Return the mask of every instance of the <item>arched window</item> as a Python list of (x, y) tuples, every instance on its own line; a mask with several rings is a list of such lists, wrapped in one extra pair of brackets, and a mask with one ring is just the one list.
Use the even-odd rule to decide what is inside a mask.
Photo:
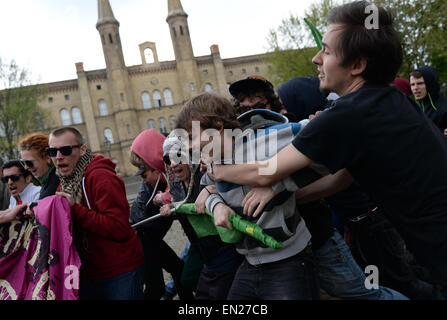
[(71, 121), (70, 114), (66, 109), (62, 109), (60, 112), (61, 121), (63, 126), (71, 125)]
[(83, 122), (81, 112), (79, 108), (77, 107), (73, 107), (72, 110), (72, 115), (73, 123), (76, 124), (81, 124)]
[(155, 106), (156, 107), (158, 108), (162, 106), (162, 102), (161, 93), (157, 90), (156, 89), (153, 93), (153, 97)]
[(107, 128), (104, 131), (104, 137), (108, 139), (111, 144), (115, 143), (114, 142), (113, 134), (111, 129)]
[(145, 58), (147, 64), (150, 64), (155, 62), (154, 53), (153, 55), (153, 50), (151, 48), (147, 48), (144, 50), (144, 54)]
[(104, 99), (100, 99), (98, 102), (100, 115), (103, 116), (107, 116), (108, 114), (107, 105)]
[(169, 131), (168, 132), (167, 122), (165, 118), (160, 118), (159, 120), (159, 124), (160, 132), (163, 133), (168, 133)]
[(205, 84), (205, 91), (209, 93), (213, 92), (213, 88), (211, 84), (210, 83), (206, 83), (208, 84)]
[(170, 89), (165, 89), (164, 92), (164, 96), (166, 105), (169, 106), (173, 105), (174, 104), (173, 102), (173, 98), (172, 93)]
[(154, 120), (148, 120), (148, 129), (156, 129), (156, 124)]
[(35, 128), (39, 131), (44, 129), (44, 125), (41, 114), (38, 112), (36, 112), (34, 117), (35, 119)]
[(144, 108), (145, 109), (151, 109), (152, 107), (150, 94), (147, 92), (143, 92), (142, 95), (142, 100)]
[(174, 116), (170, 116), (169, 119), (169, 124), (171, 131), (175, 129), (175, 125), (176, 117)]

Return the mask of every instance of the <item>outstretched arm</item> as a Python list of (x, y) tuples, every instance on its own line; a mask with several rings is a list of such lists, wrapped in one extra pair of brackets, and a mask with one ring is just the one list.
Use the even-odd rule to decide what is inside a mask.
[(212, 165), (212, 173), (209, 165), (208, 172), (215, 181), (225, 181), (243, 185), (247, 185), (255, 187), (271, 186), (276, 182), (309, 165), (313, 161), (297, 150), (291, 143), (290, 145), (281, 150), (277, 155), (270, 159), (263, 161), (258, 161), (253, 164), (219, 165)]
[(26, 204), (22, 204), (13, 208), (2, 211), (0, 211), (0, 224), (10, 222), (16, 219), (19, 214), (26, 210), (27, 206)]
[(349, 173), (347, 169), (342, 169), (334, 174), (328, 175), (296, 191), (296, 197), (297, 203), (304, 204), (312, 201), (321, 199), (327, 197), (343, 190), (350, 186), (354, 180), (350, 173)]

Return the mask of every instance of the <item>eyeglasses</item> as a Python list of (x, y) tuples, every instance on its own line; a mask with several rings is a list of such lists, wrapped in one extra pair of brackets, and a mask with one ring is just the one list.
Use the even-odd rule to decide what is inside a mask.
[(65, 146), (58, 148), (52, 148), (48, 147), (47, 146), (46, 151), (50, 157), (56, 157), (58, 150), (62, 155), (67, 156), (68, 156), (72, 154), (73, 148), (79, 148), (83, 145), (73, 145), (71, 146)]
[(20, 162), (23, 168), (27, 167), (31, 169), (34, 167), (34, 160), (27, 160), (19, 159)]
[(23, 174), (15, 174), (13, 175), (7, 176), (3, 176), (1, 179), (3, 183), (7, 184), (10, 178), (13, 182), (17, 182)]

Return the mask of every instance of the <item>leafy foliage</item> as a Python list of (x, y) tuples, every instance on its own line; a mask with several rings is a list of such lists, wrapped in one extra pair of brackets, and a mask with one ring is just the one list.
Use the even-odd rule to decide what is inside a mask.
[(1, 154), (7, 158), (12, 159), (18, 157), (17, 144), (20, 137), (34, 131), (43, 129), (44, 113), (39, 109), (38, 104), (39, 100), (46, 94), (46, 87), (41, 85), (33, 85), (30, 83), (28, 70), (21, 68), (13, 61), (4, 64), (0, 58), (0, 146)]
[(299, 76), (316, 76), (318, 72), (316, 67), (311, 61), (318, 51), (316, 43), (311, 30), (304, 20), (306, 17), (322, 35), (327, 29), (326, 17), (329, 12), (337, 3), (333, 0), (322, 0), (311, 5), (305, 13), (303, 17), (299, 17), (292, 14), (286, 19), (282, 21), (280, 26), (274, 30), (270, 30), (270, 33), (267, 39), (269, 46), (270, 52), (265, 61), (271, 66), (269, 70), (269, 77), (274, 85), (277, 86), (290, 79)]
[[(375, 4), (391, 10), (395, 17), (396, 28), (401, 35), (404, 57), (404, 61), (398, 76), (408, 78), (411, 71), (424, 65), (432, 65), (438, 70), (444, 95), (447, 95), (447, 40), (447, 2), (443, 0), (375, 0)], [(321, 0), (312, 4), (301, 17), (291, 14), (289, 18), (283, 20), (279, 27), (271, 31), (267, 38), (271, 53), (269, 54), (266, 62), (271, 65), (270, 75), (275, 85), (297, 76), (308, 76), (316, 74), (316, 67), (311, 64), (312, 53), (316, 52), (316, 44), (313, 38), (312, 33), (304, 21), (306, 17), (323, 35), (328, 26), (326, 18), (331, 9), (349, 1)]]

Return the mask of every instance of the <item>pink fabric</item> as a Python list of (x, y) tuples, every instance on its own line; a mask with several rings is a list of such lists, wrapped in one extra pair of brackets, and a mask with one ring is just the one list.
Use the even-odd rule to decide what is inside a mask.
[(0, 300), (78, 300), (80, 260), (72, 239), (72, 227), (69, 202), (61, 196), (51, 196), (39, 201), (34, 210), (36, 219), (33, 225), (33, 220), (17, 221), (2, 225), (0, 229)]
[(410, 81), (406, 80), (408, 79), (401, 78), (397, 78), (391, 83), (393, 84), (401, 91), (406, 95), (409, 96), (413, 95), (412, 94)]
[(165, 166), (163, 160), (163, 144), (166, 137), (154, 129), (148, 129), (139, 134), (135, 139), (132, 144), (131, 149), (134, 152), (148, 165), (159, 172), (165, 172)]

